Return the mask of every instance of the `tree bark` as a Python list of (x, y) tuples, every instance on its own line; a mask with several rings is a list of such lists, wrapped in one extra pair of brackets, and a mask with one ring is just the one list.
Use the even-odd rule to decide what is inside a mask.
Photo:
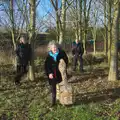
[(80, 20), (79, 23), (79, 40), (82, 41), (82, 2), (83, 4), (82, 0), (79, 0), (80, 15), (79, 20)]
[(78, 39), (79, 41), (79, 11), (78, 4), (78, 0), (75, 0), (75, 39)]
[(62, 0), (62, 6), (61, 17), (60, 30), (59, 44), (62, 44), (64, 39), (65, 34), (66, 22), (65, 24), (66, 18), (66, 0)]
[(29, 29), (30, 27), (29, 32), (29, 42), (31, 45), (31, 53), (32, 51), (31, 59), (29, 67), (29, 76), (28, 76), (30, 80), (34, 81), (33, 80), (35, 79), (34, 68), (34, 48), (35, 34), (35, 25), (36, 19), (35, 21), (36, 17), (36, 0), (29, 0), (30, 8), (30, 25)]
[(96, 53), (96, 36), (97, 38), (96, 32), (96, 28), (94, 28), (93, 32), (94, 30), (93, 34), (94, 44), (94, 56)]
[(111, 13), (111, 4), (112, 4), (111, 0), (108, 0), (108, 62), (110, 65), (111, 53), (111, 48), (112, 34), (112, 26)]
[(119, 0), (115, 0), (114, 5), (114, 11), (115, 11), (114, 15), (113, 28), (112, 32), (113, 38), (111, 46), (111, 57), (110, 66), (108, 80), (110, 81), (114, 81), (118, 80), (118, 53), (117, 44), (119, 37), (119, 27), (120, 13), (120, 1)]
[(87, 18), (86, 14), (87, 10), (86, 6), (87, 2), (88, 1), (84, 0), (84, 38), (83, 42), (84, 52), (86, 55), (86, 43), (87, 35), (86, 37), (87, 33)]
[(107, 57), (107, 19), (106, 21), (107, 17), (107, 10), (106, 12), (107, 8), (106, 10), (107, 6), (106, 8), (107, 3), (106, 5), (106, 0), (104, 0), (104, 21), (105, 31), (104, 44), (104, 52)]
[(16, 46), (15, 35), (15, 28), (14, 23), (15, 25), (14, 20), (14, 6), (13, 8), (14, 4), (13, 6), (13, 0), (10, 0), (10, 15), (11, 27), (12, 27), (11, 31), (11, 35), (14, 48), (14, 50), (16, 50)]

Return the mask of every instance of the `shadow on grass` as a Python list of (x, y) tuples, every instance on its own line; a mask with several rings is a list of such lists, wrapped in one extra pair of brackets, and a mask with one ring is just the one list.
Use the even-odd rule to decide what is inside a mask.
[(120, 98), (120, 88), (112, 88), (114, 89), (109, 89), (96, 92), (90, 92), (81, 94), (77, 94), (76, 96), (75, 105), (86, 104), (92, 103), (96, 103), (104, 101), (110, 101), (111, 102), (119, 98)]
[[(81, 83), (85, 81), (89, 81), (87, 80), (92, 79), (104, 78), (108, 76), (108, 74), (106, 74), (104, 69), (98, 69), (94, 70), (88, 73), (89, 72), (85, 72), (81, 74), (79, 73), (78, 72), (77, 77), (75, 72), (75, 76), (73, 72), (73, 76), (69, 75), (68, 79), (69, 83), (76, 83), (81, 82)], [(71, 77), (73, 77), (74, 75), (75, 77), (76, 78), (71, 79)]]

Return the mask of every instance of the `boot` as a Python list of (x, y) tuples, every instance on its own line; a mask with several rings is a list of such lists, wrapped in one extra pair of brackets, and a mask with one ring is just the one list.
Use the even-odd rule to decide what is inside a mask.
[(20, 85), (20, 79), (17, 75), (15, 78), (15, 85)]
[(52, 106), (55, 106), (56, 104), (56, 98), (52, 98)]

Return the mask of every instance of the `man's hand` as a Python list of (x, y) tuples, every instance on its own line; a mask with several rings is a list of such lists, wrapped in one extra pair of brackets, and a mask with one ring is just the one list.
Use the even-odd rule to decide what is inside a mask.
[(53, 74), (51, 74), (53, 73), (49, 74), (49, 79), (53, 79)]

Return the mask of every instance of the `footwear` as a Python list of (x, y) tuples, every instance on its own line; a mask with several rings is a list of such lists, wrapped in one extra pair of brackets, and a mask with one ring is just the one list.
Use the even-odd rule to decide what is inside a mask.
[(15, 85), (18, 85), (16, 86), (20, 85), (20, 82), (19, 81), (15, 81)]
[(51, 106), (52, 107), (56, 105), (55, 103), (52, 103)]
[(56, 104), (56, 99), (54, 98), (53, 97), (51, 106), (55, 106)]
[(82, 73), (86, 71), (83, 69), (79, 71)]

